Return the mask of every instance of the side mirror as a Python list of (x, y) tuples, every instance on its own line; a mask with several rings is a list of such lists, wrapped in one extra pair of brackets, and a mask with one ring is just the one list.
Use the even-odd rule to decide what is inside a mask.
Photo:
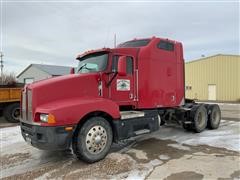
[(71, 68), (70, 70), (70, 74), (75, 74), (75, 68)]
[(126, 76), (127, 74), (126, 69), (127, 63), (126, 65), (127, 60), (126, 56), (120, 56), (118, 62), (118, 72), (119, 76)]

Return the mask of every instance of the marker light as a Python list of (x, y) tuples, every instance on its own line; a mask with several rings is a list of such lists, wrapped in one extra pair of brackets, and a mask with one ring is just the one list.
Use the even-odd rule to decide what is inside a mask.
[(40, 114), (40, 121), (46, 123), (52, 124), (56, 122), (55, 120), (55, 116), (51, 114)]

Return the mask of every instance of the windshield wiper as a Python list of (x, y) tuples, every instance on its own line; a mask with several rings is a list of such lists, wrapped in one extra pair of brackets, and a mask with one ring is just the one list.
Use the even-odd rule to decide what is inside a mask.
[(87, 63), (83, 64), (78, 70), (78, 72), (79, 72), (84, 68), (88, 70), (93, 70), (90, 68), (86, 67), (87, 65)]

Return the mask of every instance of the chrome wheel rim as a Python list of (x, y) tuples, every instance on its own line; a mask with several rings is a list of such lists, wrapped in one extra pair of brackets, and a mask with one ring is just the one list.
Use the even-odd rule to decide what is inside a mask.
[(85, 140), (86, 146), (88, 151), (93, 154), (97, 154), (103, 151), (106, 145), (107, 141), (107, 136), (106, 129), (104, 127), (97, 125), (98, 126), (93, 126), (88, 132), (86, 138), (86, 142)]

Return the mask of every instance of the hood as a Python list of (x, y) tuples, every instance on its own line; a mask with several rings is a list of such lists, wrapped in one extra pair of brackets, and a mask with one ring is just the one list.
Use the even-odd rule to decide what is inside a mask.
[(100, 75), (97, 73), (93, 73), (95, 74), (74, 74), (57, 77), (33, 83), (27, 86), (28, 90), (32, 91), (32, 106), (34, 110), (36, 106), (38, 106), (47, 103), (59, 100), (67, 99), (71, 99), (78, 98), (84, 96), (90, 96), (94, 97), (98, 96), (98, 83)]

